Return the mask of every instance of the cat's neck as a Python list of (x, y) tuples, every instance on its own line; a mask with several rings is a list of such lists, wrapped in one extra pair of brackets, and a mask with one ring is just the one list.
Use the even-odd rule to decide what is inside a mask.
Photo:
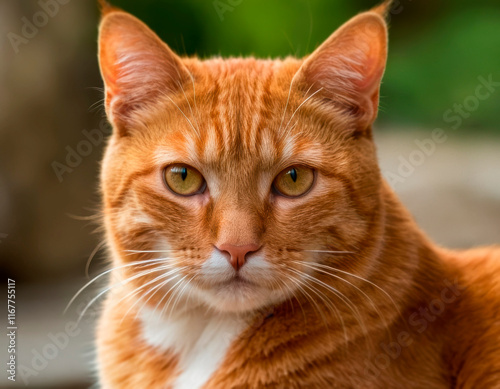
[[(383, 227), (382, 247), (376, 262), (379, 276), (383, 278), (396, 278), (397, 282), (388, 284), (399, 287), (399, 294), (408, 293), (415, 293), (415, 286), (418, 285), (421, 290), (431, 290), (437, 284), (441, 283), (444, 277), (454, 277), (455, 272), (444, 260), (439, 247), (431, 241), (415, 222), (412, 216), (389, 186), (385, 183), (382, 194), (385, 208)], [(411, 300), (415, 301), (418, 295), (412, 294)]]
[[(391, 297), (392, 301), (389, 305), (386, 299), (374, 298), (374, 302), (379, 302), (385, 314), (385, 320), (381, 324), (388, 327), (401, 329), (412, 325), (411, 318), (436, 303), (436, 310), (444, 305), (444, 311), (438, 314), (450, 314), (455, 308), (442, 301), (443, 290), (447, 293), (456, 293), (459, 276), (456, 269), (447, 262), (440, 248), (432, 242), (418, 226), (412, 216), (389, 186), (385, 182), (382, 188), (383, 210), (380, 223), (381, 229), (380, 244), (369, 279), (373, 281)], [(397, 311), (390, 312), (391, 307), (397, 307)], [(381, 298), (383, 293), (378, 293)]]

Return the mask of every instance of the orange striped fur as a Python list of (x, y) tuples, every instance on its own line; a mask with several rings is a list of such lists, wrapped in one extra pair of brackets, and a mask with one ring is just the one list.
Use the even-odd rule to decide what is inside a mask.
[[(380, 175), (370, 126), (376, 118), (380, 85), (387, 54), (386, 4), (354, 17), (306, 59), (261, 60), (252, 58), (182, 58), (173, 53), (149, 28), (128, 13), (106, 6), (100, 28), (100, 65), (106, 88), (106, 111), (115, 131), (108, 143), (101, 176), (106, 233), (114, 270), (98, 331), (98, 355), (99, 377), (102, 388), (454, 388), (500, 388), (500, 249), (486, 248), (459, 253), (441, 249), (427, 239)], [(181, 196), (168, 189), (163, 177), (165, 167), (179, 163), (196, 169), (206, 181), (206, 188), (190, 196)], [(295, 165), (314, 170), (314, 182), (307, 193), (290, 199), (272, 189), (276, 175)], [(255, 248), (234, 262), (231, 250), (249, 246)]]

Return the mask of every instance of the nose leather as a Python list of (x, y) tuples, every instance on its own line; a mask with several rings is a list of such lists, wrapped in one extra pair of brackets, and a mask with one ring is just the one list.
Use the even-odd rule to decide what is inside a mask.
[(244, 265), (247, 259), (246, 258), (247, 254), (257, 251), (261, 247), (256, 244), (234, 245), (225, 243), (217, 247), (220, 251), (229, 253), (228, 261), (233, 267), (237, 271)]

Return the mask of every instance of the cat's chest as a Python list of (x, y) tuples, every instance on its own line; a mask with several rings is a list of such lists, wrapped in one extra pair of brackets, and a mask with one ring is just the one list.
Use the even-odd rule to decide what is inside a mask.
[(203, 387), (220, 366), (234, 340), (244, 331), (248, 324), (246, 319), (234, 316), (220, 316), (210, 315), (202, 311), (196, 311), (171, 319), (149, 310), (142, 315), (142, 335), (145, 341), (150, 345), (165, 352), (175, 353), (178, 359), (180, 373), (172, 388), (177, 389), (194, 389)]

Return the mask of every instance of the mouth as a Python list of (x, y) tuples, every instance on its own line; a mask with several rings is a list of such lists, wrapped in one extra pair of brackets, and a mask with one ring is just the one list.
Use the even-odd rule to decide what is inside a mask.
[(257, 281), (249, 280), (239, 274), (235, 274), (231, 278), (218, 282), (207, 289), (205, 293), (202, 293), (202, 299), (210, 306), (214, 308), (218, 311), (227, 312), (246, 312), (261, 308), (262, 306), (267, 305), (270, 297), (270, 292)]
[(241, 287), (245, 287), (256, 286), (256, 284), (243, 278), (239, 275), (238, 274), (229, 280), (225, 281), (220, 284), (220, 286)]

